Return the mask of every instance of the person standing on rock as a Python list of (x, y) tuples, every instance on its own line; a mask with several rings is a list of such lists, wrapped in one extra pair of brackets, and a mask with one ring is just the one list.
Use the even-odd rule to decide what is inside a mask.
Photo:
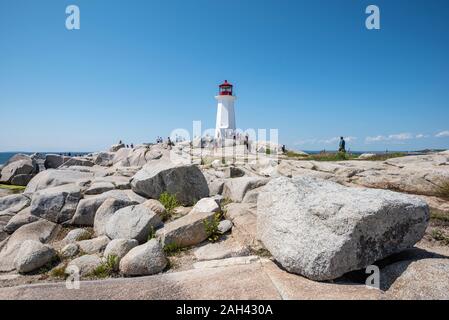
[(343, 152), (344, 154), (346, 152), (345, 145), (345, 141), (343, 137), (340, 137), (339, 150), (339, 152)]

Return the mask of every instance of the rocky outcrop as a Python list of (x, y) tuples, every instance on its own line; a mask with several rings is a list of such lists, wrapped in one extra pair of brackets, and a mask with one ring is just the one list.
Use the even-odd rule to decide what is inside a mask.
[(138, 246), (138, 241), (133, 239), (113, 239), (107, 246), (104, 252), (103, 256), (107, 259), (112, 256), (116, 258), (116, 262), (117, 264), (114, 268), (118, 269), (121, 259), (132, 249)]
[(163, 192), (167, 192), (176, 196), (179, 202), (184, 205), (190, 205), (198, 200), (208, 196), (209, 190), (204, 176), (198, 168), (194, 165), (180, 166), (175, 165), (168, 162), (157, 162), (143, 167), (133, 178), (131, 182), (132, 190), (138, 194), (148, 198), (158, 199)]
[(78, 245), (81, 251), (85, 253), (90, 254), (98, 253), (104, 250), (110, 241), (111, 240), (107, 237), (105, 236), (101, 236), (96, 238), (77, 242)]
[(126, 276), (138, 276), (155, 274), (163, 271), (167, 264), (167, 260), (160, 244), (157, 239), (153, 239), (144, 244), (133, 248), (120, 260), (120, 272)]
[(331, 182), (309, 177), (297, 177), (292, 179), (286, 178), (275, 179), (265, 186), (259, 197), (257, 215), (257, 231), (258, 237), (273, 256), (287, 271), (303, 275), (313, 280), (328, 280), (337, 278), (350, 271), (361, 269), (378, 260), (411, 247), (422, 238), (429, 220), (429, 210), (427, 204), (418, 198), (389, 191), (358, 188), (350, 188)]
[(62, 223), (72, 219), (82, 195), (81, 192), (82, 188), (75, 184), (70, 184), (41, 190), (33, 194), (31, 204), (31, 214), (38, 217), (43, 218), (56, 223)]
[(0, 213), (6, 213), (8, 212), (12, 214), (15, 214), (27, 207), (28, 207), (30, 203), (30, 199), (27, 195), (19, 194), (8, 195), (10, 196), (1, 197), (0, 200)]
[(6, 165), (2, 168), (0, 176), (0, 182), (5, 183), (11, 184), (13, 179), (16, 178), (16, 182), (22, 182), (27, 180), (25, 176), (32, 175), (36, 174), (39, 170), (37, 165), (35, 161), (31, 157), (24, 155), (16, 155), (15, 158), (10, 159)]
[(66, 168), (74, 166), (79, 166), (92, 167), (94, 166), (94, 162), (89, 159), (78, 157), (73, 157), (63, 163), (59, 168)]
[(131, 198), (132, 196), (125, 191), (119, 190), (113, 190), (96, 196), (86, 197), (80, 201), (78, 205), (75, 213), (71, 222), (73, 225), (86, 226), (93, 226), (96, 212), (103, 203), (110, 198), (111, 198), (125, 202), (131, 202), (134, 204), (139, 204), (136, 197)]
[(23, 242), (18, 251), (14, 262), (16, 270), (21, 273), (27, 273), (33, 271), (42, 267), (51, 262), (56, 256), (56, 252), (51, 246), (45, 245), (38, 241), (32, 240), (27, 240)]
[(30, 207), (27, 207), (19, 212), (11, 218), (8, 222), (4, 227), (3, 230), (10, 234), (14, 232), (19, 228), (24, 225), (37, 221), (39, 218), (31, 214), (31, 212)]
[(185, 216), (174, 221), (166, 224), (163, 228), (158, 230), (156, 234), (160, 238), (163, 245), (176, 245), (181, 247), (185, 247), (198, 244), (207, 239), (207, 235), (204, 223), (204, 221), (211, 221), (215, 215), (214, 211), (209, 213), (190, 213)]
[(44, 165), (46, 169), (55, 169), (59, 168), (62, 164), (70, 159), (70, 157), (60, 155), (56, 154), (47, 154), (45, 157)]
[(25, 193), (33, 193), (37, 191), (52, 187), (55, 187), (68, 184), (75, 184), (82, 185), (88, 183), (94, 177), (93, 173), (89, 172), (84, 172), (68, 170), (59, 170), (49, 169), (38, 174), (32, 179), (25, 190)]
[(122, 144), (117, 144), (113, 145), (110, 147), (109, 152), (116, 152), (123, 148), (125, 148), (125, 144), (121, 143)]
[(134, 239), (141, 243), (145, 242), (147, 240), (152, 228), (155, 229), (161, 224), (161, 219), (158, 215), (143, 204), (139, 205), (135, 205), (126, 207), (118, 210), (108, 220), (105, 227), (106, 235), (112, 239)]
[(73, 266), (76, 266), (78, 268), (80, 277), (81, 276), (87, 276), (92, 274), (96, 268), (98, 268), (102, 263), (102, 262), (101, 258), (95, 255), (83, 255), (71, 261), (68, 265), (66, 269), (66, 273), (70, 275)]
[(252, 177), (243, 177), (239, 178), (234, 178), (226, 180), (223, 191), (223, 196), (235, 202), (242, 202), (247, 192), (251, 190), (262, 186), (266, 184), (269, 180), (264, 178)]
[(204, 212), (219, 212), (221, 209), (219, 205), (215, 199), (213, 198), (204, 198), (200, 200), (199, 200), (192, 209), (191, 213), (199, 212), (197, 213)]
[(110, 166), (113, 164), (113, 160), (115, 155), (115, 153), (109, 152), (100, 152), (94, 156), (94, 163), (95, 165), (106, 166)]
[(76, 256), (79, 252), (79, 246), (75, 243), (69, 243), (61, 249), (60, 253), (63, 258), (70, 258)]
[(88, 230), (80, 228), (76, 229), (74, 229), (68, 232), (67, 234), (62, 241), (65, 243), (72, 243), (78, 241), (86, 240), (91, 238), (91, 234)]
[(45, 243), (51, 239), (56, 234), (59, 229), (58, 225), (46, 220), (42, 219), (23, 226), (16, 230), (9, 238), (4, 246), (0, 249), (0, 271), (11, 271), (15, 269), (14, 262), (18, 251), (23, 242), (27, 240), (33, 240)]
[(94, 220), (94, 231), (97, 236), (106, 234), (106, 229), (105, 231), (106, 224), (111, 217), (112, 217), (114, 213), (123, 208), (134, 204), (136, 203), (128, 200), (117, 199), (113, 198), (108, 198), (110, 199), (105, 200), (101, 206), (100, 206), (96, 212)]

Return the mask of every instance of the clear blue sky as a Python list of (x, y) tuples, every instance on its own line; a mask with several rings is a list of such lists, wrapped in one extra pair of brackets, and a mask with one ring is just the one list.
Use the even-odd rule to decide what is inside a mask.
[[(449, 0), (412, 1), (408, 0), (227, 0), (199, 0), (185, 1), (163, 0), (28, 0), (0, 0), (0, 151), (91, 151), (103, 149), (120, 139), (135, 144), (154, 140), (157, 135), (167, 136), (174, 128), (191, 129), (193, 120), (201, 120), (204, 128), (214, 128), (217, 85), (225, 79), (235, 84), (237, 123), (239, 128), (278, 128), (282, 142), (291, 148), (307, 150), (336, 149), (336, 136), (349, 137), (349, 147), (354, 150), (402, 150), (449, 147)], [(365, 8), (370, 4), (379, 5), (381, 12), (381, 30), (371, 32), (365, 28)], [(81, 13), (81, 30), (69, 31), (65, 28), (65, 7), (71, 4), (79, 5)]]

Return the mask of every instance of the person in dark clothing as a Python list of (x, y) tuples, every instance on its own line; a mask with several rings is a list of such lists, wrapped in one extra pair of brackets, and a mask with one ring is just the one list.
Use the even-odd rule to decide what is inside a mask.
[(343, 137), (340, 137), (339, 150), (339, 152), (341, 152), (345, 153), (346, 151), (345, 145), (345, 141)]
[(282, 153), (286, 153), (286, 146), (284, 145), (282, 145)]

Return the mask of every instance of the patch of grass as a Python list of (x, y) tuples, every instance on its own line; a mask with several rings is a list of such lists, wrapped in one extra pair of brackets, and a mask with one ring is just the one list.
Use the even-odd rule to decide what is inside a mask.
[(448, 200), (449, 200), (449, 180), (447, 180), (440, 184), (436, 187), (436, 195), (441, 198)]
[(182, 247), (175, 243), (168, 243), (170, 244), (166, 244), (163, 249), (165, 254), (168, 256), (173, 256), (180, 253), (186, 249)]
[(260, 249), (252, 250), (251, 249), (251, 253), (260, 257), (269, 258), (273, 256), (271, 254), (267, 249), (263, 248), (258, 248)]
[(101, 264), (96, 268), (94, 270), (91, 274), (91, 276), (98, 278), (105, 278), (109, 277), (115, 273), (116, 267), (118, 264), (118, 257), (115, 255), (109, 255), (106, 259), (106, 261)]
[(216, 213), (212, 219), (211, 220), (207, 219), (203, 222), (206, 233), (209, 241), (212, 242), (216, 242), (220, 239), (221, 234), (218, 229), (218, 226), (221, 220), (222, 214), (223, 213)]
[(155, 238), (156, 238), (156, 231), (154, 227), (152, 226), (151, 225), (150, 230), (148, 235), (148, 239), (147, 240), (149, 241)]
[(272, 152), (270, 148), (267, 148), (265, 153), (267, 154), (265, 155), (271, 155)]
[(27, 187), (21, 186), (12, 185), (0, 184), (0, 189), (4, 189), (12, 191), (14, 193), (19, 193), (23, 192), (26, 188)]
[(166, 210), (165, 214), (162, 216), (162, 220), (165, 221), (169, 219), (173, 213), (173, 210), (180, 205), (175, 195), (170, 194), (167, 192), (165, 192), (160, 195), (159, 200), (164, 206)]
[(367, 160), (374, 161), (383, 161), (394, 158), (402, 157), (407, 156), (407, 153), (401, 152), (395, 152), (393, 153), (377, 154), (372, 157), (371, 157)]
[(310, 155), (305, 158), (306, 160), (323, 161), (339, 161), (352, 160), (357, 158), (358, 156), (351, 154), (343, 152), (339, 152), (335, 153), (323, 153)]
[(290, 150), (286, 150), (285, 156), (286, 155), (287, 157), (298, 158), (306, 158), (309, 156)]
[(67, 266), (67, 263), (64, 263), (63, 265), (56, 267), (50, 271), (50, 275), (55, 278), (66, 279), (68, 276), (69, 275), (65, 273), (65, 270)]
[(430, 216), (431, 220), (434, 220), (442, 222), (449, 223), (449, 213), (445, 213), (440, 211), (432, 210)]
[(431, 237), (435, 240), (441, 242), (445, 245), (449, 245), (449, 236), (445, 234), (442, 230), (436, 229), (435, 229), (431, 231)]

